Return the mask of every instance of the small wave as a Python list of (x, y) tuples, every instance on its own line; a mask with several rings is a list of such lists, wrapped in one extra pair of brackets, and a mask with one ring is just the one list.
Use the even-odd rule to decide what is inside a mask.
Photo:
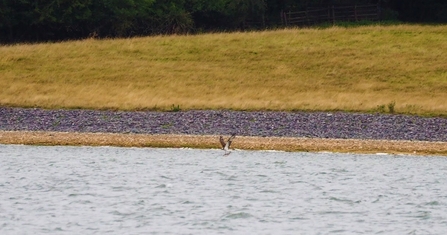
[(379, 152), (374, 155), (384, 156), (387, 155), (391, 155), (389, 153), (385, 153)]
[(250, 214), (245, 212), (239, 212), (237, 213), (230, 213), (224, 216), (225, 219), (234, 219), (247, 218), (254, 217)]
[(424, 205), (435, 206), (436, 204), (436, 206), (441, 204), (437, 201), (430, 201), (432, 202), (428, 202)]
[(278, 193), (276, 191), (272, 190), (263, 190), (259, 192), (263, 193)]
[(280, 150), (258, 150), (256, 151), (263, 152), (273, 152), (271, 153), (280, 152), (286, 152), (288, 151)]

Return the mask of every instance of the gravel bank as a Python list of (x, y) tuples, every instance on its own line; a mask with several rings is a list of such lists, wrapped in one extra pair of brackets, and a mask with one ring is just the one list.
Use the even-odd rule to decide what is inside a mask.
[(404, 115), (370, 114), (335, 112), (331, 113), (325, 112), (254, 112), (232, 111), (198, 111), (164, 112), (138, 112), (83, 110), (53, 110), (18, 108), (1, 108), (0, 109), (0, 131), (41, 131), (64, 132), (97, 133), (157, 134), (194, 135), (227, 135), (231, 133), (236, 133), (240, 136), (269, 137), (296, 137), (344, 139), (381, 140), (441, 141), (447, 143), (447, 118), (430, 118)]

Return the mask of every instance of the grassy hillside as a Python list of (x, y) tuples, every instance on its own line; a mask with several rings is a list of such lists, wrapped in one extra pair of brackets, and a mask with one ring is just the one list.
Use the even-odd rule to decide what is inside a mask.
[(129, 110), (144, 109), (167, 110), (173, 109), (173, 105), (182, 109), (292, 110), (325, 110), (376, 111), (439, 115), (447, 115), (447, 26), (426, 26), (401, 25), (397, 26), (368, 26), (355, 28), (293, 29), (245, 33), (211, 34), (188, 36), (166, 36), (124, 39), (72, 41), (68, 42), (24, 45), (0, 46), (0, 105), (7, 106), (58, 108), (122, 109)]

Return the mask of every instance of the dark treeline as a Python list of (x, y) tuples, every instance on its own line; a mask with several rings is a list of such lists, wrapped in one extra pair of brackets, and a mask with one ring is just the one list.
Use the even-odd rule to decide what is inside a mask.
[(6, 43), (17, 42), (28, 42), (75, 39), (90, 37), (125, 37), (160, 34), (189, 33), (255, 28), (276, 27), (281, 26), (280, 11), (304, 10), (308, 7), (353, 4), (379, 4), (382, 10), (384, 19), (397, 20), (408, 22), (432, 22), (443, 23), (447, 22), (447, 1), (443, 0), (283, 0), (0, 0), (0, 42)]

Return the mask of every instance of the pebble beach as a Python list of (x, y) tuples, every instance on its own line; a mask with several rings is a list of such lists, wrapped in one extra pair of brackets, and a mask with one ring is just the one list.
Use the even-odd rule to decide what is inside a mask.
[(228, 135), (235, 132), (238, 137), (254, 138), (281, 138), (285, 139), (320, 140), (330, 139), (360, 141), (386, 141), (408, 143), (420, 142), (427, 144), (436, 142), (436, 148), (447, 148), (447, 118), (437, 117), (427, 117), (393, 114), (375, 114), (336, 112), (275, 112), (271, 111), (255, 112), (220, 110), (198, 110), (171, 112), (139, 111), (123, 111), (77, 110), (50, 110), (34, 108), (9, 108), (1, 107), (0, 113), (0, 141), (6, 143), (11, 143), (11, 137), (6, 141), (6, 133), (61, 133), (126, 135), (143, 136), (173, 136), (173, 142), (183, 136), (209, 136)]

